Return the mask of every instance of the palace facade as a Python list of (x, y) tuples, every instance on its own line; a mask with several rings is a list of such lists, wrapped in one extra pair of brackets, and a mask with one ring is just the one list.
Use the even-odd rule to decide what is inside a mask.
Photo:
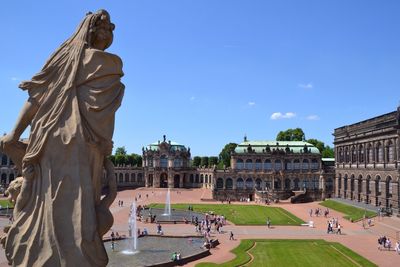
[(319, 149), (306, 142), (247, 141), (246, 137), (243, 143), (239, 144), (231, 156), (231, 168), (218, 169), (214, 166), (208, 168), (196, 167), (191, 166), (191, 156), (190, 149), (178, 143), (166, 140), (165, 135), (163, 140), (151, 144), (143, 149), (143, 167), (116, 167), (116, 174), (119, 187), (129, 187), (142, 186), (158, 188), (211, 188), (215, 199), (223, 200), (227, 199), (236, 200), (240, 198), (255, 199), (286, 199), (294, 195), (293, 191), (302, 191), (307, 199), (319, 199), (332, 196), (334, 188), (334, 159), (322, 159)]
[(334, 130), (334, 139), (336, 163), (336, 172), (335, 195), (338, 197), (374, 205), (398, 214), (400, 203), (399, 181), (400, 171), (399, 167), (400, 151), (399, 139), (400, 129), (400, 108), (396, 111), (392, 112), (349, 125), (338, 128)]

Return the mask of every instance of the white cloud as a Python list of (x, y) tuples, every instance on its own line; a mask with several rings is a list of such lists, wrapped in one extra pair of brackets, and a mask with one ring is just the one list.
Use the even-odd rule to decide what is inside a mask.
[(313, 88), (313, 84), (310, 82), (306, 84), (298, 84), (298, 87), (305, 89), (312, 89)]
[(285, 119), (290, 119), (296, 117), (296, 114), (292, 112), (280, 113), (282, 112), (276, 112), (271, 115), (270, 119), (274, 120)]
[(194, 101), (195, 99), (195, 97), (193, 95), (191, 98), (190, 96), (190, 101)]
[(305, 118), (308, 120), (319, 120), (320, 119), (318, 115), (310, 115)]
[(249, 107), (250, 106), (253, 106), (257, 103), (253, 102), (248, 102)]
[(16, 77), (11, 77), (10, 79), (13, 81), (15, 81), (20, 80)]

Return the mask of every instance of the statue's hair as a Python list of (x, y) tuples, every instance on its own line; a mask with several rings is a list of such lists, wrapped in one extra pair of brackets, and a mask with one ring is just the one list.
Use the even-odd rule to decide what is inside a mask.
[(115, 29), (115, 25), (113, 23), (109, 22), (109, 13), (105, 10), (101, 9), (96, 12), (93, 16), (91, 12), (87, 13), (92, 16), (89, 27), (89, 33), (87, 42), (88, 46), (91, 46), (94, 39), (96, 35), (101, 38), (106, 38), (102, 33), (103, 30), (109, 30), (113, 31)]

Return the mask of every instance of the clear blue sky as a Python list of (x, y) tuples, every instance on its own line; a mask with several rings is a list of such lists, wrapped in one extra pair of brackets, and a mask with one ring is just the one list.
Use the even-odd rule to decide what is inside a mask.
[(115, 146), (125, 146), (129, 152), (141, 153), (141, 147), (162, 138), (165, 133), (167, 138), (191, 147), (192, 155), (217, 155), (227, 142), (242, 142), (245, 133), (250, 140), (274, 140), (278, 131), (295, 127), (303, 127), (307, 138), (317, 138), (328, 144), (333, 142), (332, 132), (335, 128), (395, 110), (400, 99), (400, 1), (372, 1), (362, 0), (322, 1), (212, 0), (92, 1), (65, 0), (59, 1), (1, 1), (3, 24), (0, 46), (1, 53), (0, 76), (1, 103), (0, 132), (9, 132), (27, 95), (17, 87), (19, 82), (30, 78), (39, 71), (51, 53), (72, 34), (86, 12), (103, 8), (108, 10), (116, 26), (114, 43), (108, 51), (118, 54), (124, 62), (126, 92), (122, 107), (118, 110), (114, 138)]

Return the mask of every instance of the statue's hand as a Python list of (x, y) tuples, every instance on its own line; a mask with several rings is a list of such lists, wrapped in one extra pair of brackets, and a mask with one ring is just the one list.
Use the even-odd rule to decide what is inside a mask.
[(0, 138), (0, 150), (3, 151), (4, 151), (7, 146), (11, 146), (17, 143), (18, 139), (15, 135), (11, 134), (8, 134)]

